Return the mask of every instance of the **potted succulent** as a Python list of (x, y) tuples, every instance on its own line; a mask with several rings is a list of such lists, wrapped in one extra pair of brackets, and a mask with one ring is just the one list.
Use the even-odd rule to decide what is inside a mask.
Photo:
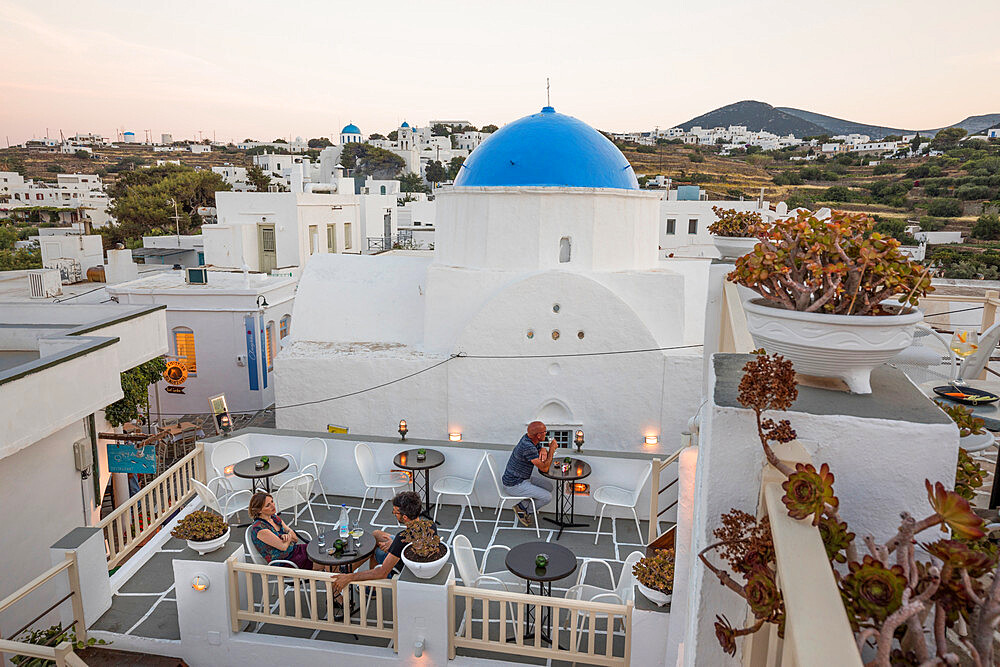
[(230, 528), (221, 516), (208, 511), (198, 510), (191, 513), (184, 517), (171, 532), (172, 537), (186, 540), (188, 547), (202, 555), (219, 549), (226, 543), (230, 535)]
[(986, 448), (992, 444), (994, 436), (985, 429), (985, 423), (983, 419), (974, 416), (971, 409), (966, 409), (959, 405), (950, 405), (935, 401), (938, 406), (949, 416), (959, 429), (960, 438), (959, 445), (963, 450), (976, 452)]
[(633, 567), (633, 573), (636, 577), (638, 589), (645, 597), (658, 606), (663, 606), (670, 602), (672, 593), (674, 577), (675, 554), (673, 549), (656, 549), (652, 555), (641, 558)]
[[(790, 359), (801, 374), (842, 379), (853, 393), (871, 393), (870, 372), (911, 344), (915, 325), (923, 318), (916, 308), (918, 298), (933, 290), (928, 270), (899, 252), (899, 241), (873, 231), (874, 221), (868, 216), (835, 211), (823, 219), (808, 211), (800, 211), (797, 216), (777, 221), (767, 229), (759, 226), (760, 240), (752, 252), (738, 259), (728, 279), (756, 291), (762, 297), (745, 302), (748, 328), (757, 346)], [(894, 297), (900, 302), (894, 306), (883, 303)]]
[(722, 258), (737, 258), (753, 250), (758, 241), (755, 231), (759, 232), (762, 226), (762, 219), (759, 213), (750, 211), (738, 212), (734, 209), (723, 209), (719, 207), (712, 207), (718, 219), (708, 227), (708, 231), (713, 235), (713, 241)]
[(402, 552), (402, 559), (404, 563), (416, 577), (423, 579), (430, 579), (437, 575), (447, 561), (449, 551), (447, 546), (441, 542), (441, 537), (434, 531), (430, 521), (423, 519), (414, 519), (404, 531), (404, 538), (407, 543)]

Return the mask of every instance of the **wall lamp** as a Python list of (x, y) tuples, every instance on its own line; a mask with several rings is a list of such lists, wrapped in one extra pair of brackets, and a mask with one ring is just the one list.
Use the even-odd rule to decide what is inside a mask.
[(401, 437), (401, 439), (405, 441), (406, 434), (408, 433), (408, 429), (406, 420), (400, 420), (399, 423), (398, 431)]
[(462, 440), (462, 432), (449, 432), (449, 440), (453, 442), (458, 442)]
[(583, 445), (585, 441), (584, 438), (584, 432), (581, 430), (576, 430), (574, 437), (574, 443), (578, 452), (580, 452)]
[(198, 592), (203, 592), (208, 590), (210, 586), (210, 580), (206, 575), (199, 573), (191, 579), (191, 587)]
[(658, 444), (658, 435), (646, 435), (643, 442), (647, 445), (654, 445)]
[(265, 295), (259, 295), (257, 298), (257, 305), (259, 309), (267, 308), (269, 305), (266, 299)]

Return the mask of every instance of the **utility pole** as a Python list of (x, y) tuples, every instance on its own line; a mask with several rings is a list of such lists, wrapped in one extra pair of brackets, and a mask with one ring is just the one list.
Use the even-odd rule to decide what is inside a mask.
[(172, 198), (167, 201), (173, 204), (175, 213), (173, 217), (175, 224), (176, 239), (178, 248), (180, 247), (179, 222), (179, 218), (176, 200)]

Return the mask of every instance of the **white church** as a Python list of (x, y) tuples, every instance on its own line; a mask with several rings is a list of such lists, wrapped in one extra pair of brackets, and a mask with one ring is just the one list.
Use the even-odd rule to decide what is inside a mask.
[[(434, 253), (391, 253), (377, 257), (323, 254), (310, 257), (299, 284), (293, 315), (296, 327), (276, 360), (277, 427), (324, 431), (330, 423), (348, 427), (350, 432), (393, 435), (404, 418), (413, 437), (486, 442), (515, 442), (532, 420), (543, 420), (558, 440), (568, 443), (576, 429), (585, 432), (586, 448), (628, 451), (667, 451), (660, 434), (676, 435), (698, 409), (701, 393), (703, 335), (709, 263), (659, 259), (660, 193), (641, 190), (626, 157), (593, 127), (548, 107), (501, 128), (471, 153), (453, 187), (439, 191)], [(384, 387), (336, 400), (322, 401), (413, 375)]]

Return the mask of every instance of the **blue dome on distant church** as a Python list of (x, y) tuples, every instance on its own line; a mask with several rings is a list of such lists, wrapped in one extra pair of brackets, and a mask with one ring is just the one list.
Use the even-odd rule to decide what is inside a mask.
[(408, 123), (409, 122), (404, 121), (401, 125), (400, 127), (403, 128), (408, 128), (410, 127)]
[(466, 160), (455, 181), (454, 186), (534, 186), (638, 189), (637, 179), (629, 162), (613, 143), (589, 125), (573, 117), (557, 113), (547, 105), (538, 113), (527, 116), (505, 126), (493, 134), (474, 150)]
[(360, 129), (352, 123), (347, 125), (341, 130), (341, 134), (361, 134)]

